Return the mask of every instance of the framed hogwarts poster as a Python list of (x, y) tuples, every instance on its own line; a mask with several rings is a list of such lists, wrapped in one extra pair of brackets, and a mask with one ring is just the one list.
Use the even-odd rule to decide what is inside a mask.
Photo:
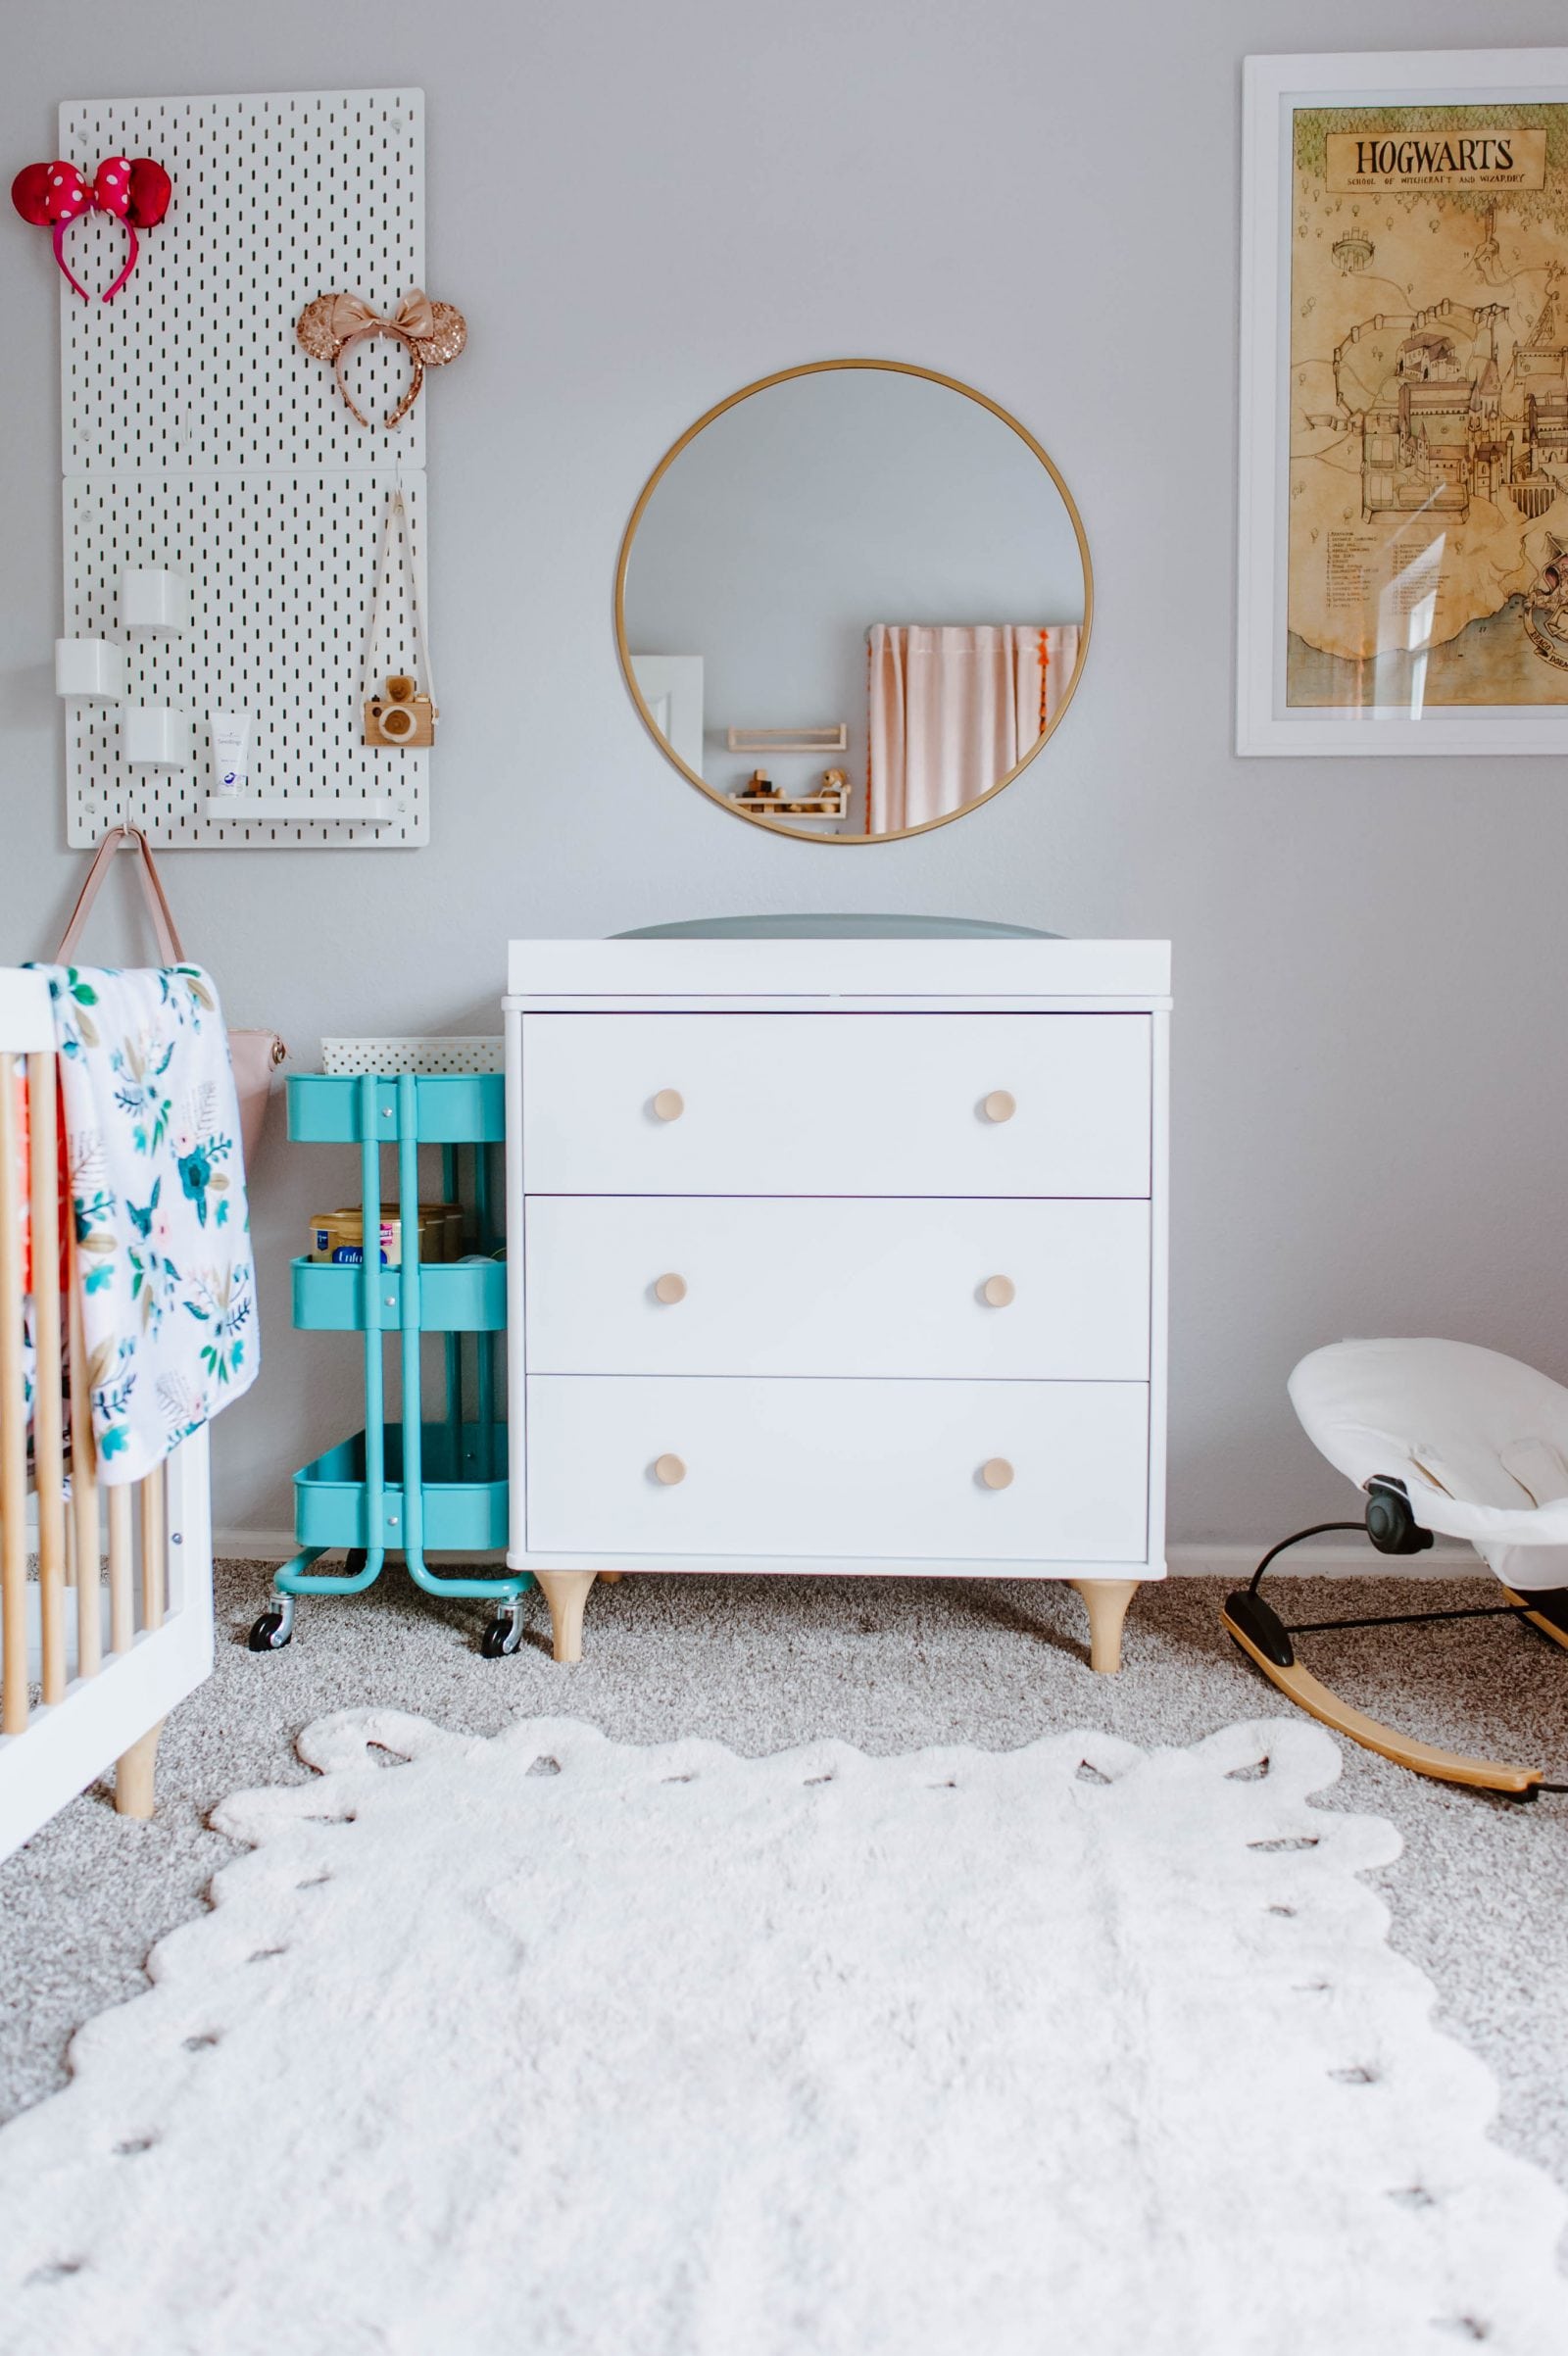
[(1568, 49), (1250, 58), (1245, 80), (1238, 752), (1247, 754), (1568, 753)]

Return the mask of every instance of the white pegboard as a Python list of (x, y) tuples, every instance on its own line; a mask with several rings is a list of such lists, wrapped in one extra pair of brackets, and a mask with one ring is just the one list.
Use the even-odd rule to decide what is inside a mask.
[[(424, 402), (439, 391), (440, 371), (405, 421), (389, 434), (379, 423), (408, 378), (408, 356), (391, 338), (373, 338), (350, 356), (350, 382), (371, 428), (359, 427), (336, 389), (331, 368), (300, 350), (293, 329), (303, 306), (322, 293), (354, 291), (384, 313), (423, 279), (423, 96), (420, 91), (71, 101), (60, 107), (60, 153), (90, 176), (106, 155), (151, 156), (171, 173), (173, 200), (164, 224), (142, 233), (139, 266), (114, 303), (84, 302), (61, 282), (64, 473), (188, 470), (284, 472), (424, 465)], [(96, 212), (68, 230), (68, 254), (79, 281), (93, 293), (113, 280), (124, 258), (126, 230)], [(35, 233), (39, 262), (50, 261), (47, 237)], [(432, 296), (462, 303), (462, 295), (437, 286)]]
[[(130, 704), (170, 704), (193, 717), (195, 754), (184, 773), (133, 772), (123, 760), (118, 707), (66, 704), (68, 832), (73, 845), (92, 844), (118, 818), (142, 824), (156, 843), (180, 847), (411, 846), (427, 840), (428, 754), (362, 744), (364, 650), (388, 496), (401, 475), (424, 597), (424, 414), (440, 371), (399, 428), (379, 424), (408, 380), (408, 355), (392, 338), (370, 339), (350, 358), (350, 382), (372, 426), (357, 425), (327, 366), (299, 349), (294, 320), (315, 296), (347, 289), (386, 313), (423, 276), (423, 93), (392, 90), (240, 97), (71, 101), (60, 108), (60, 151), (90, 175), (109, 153), (153, 156), (170, 172), (174, 191), (167, 221), (142, 235), (139, 266), (115, 303), (83, 302), (61, 282), (66, 635), (105, 635), (127, 645)], [(216, 707), (250, 712), (255, 729), (248, 793), (274, 809), (223, 823), (211, 817), (207, 713)], [(191, 580), (191, 627), (174, 639), (123, 637), (118, 610), (120, 569), (129, 564), (168, 566)], [(95, 213), (69, 230), (72, 267), (89, 290), (107, 284), (123, 261), (124, 228)], [(384, 637), (389, 668), (413, 666), (402, 567), (391, 567)], [(370, 794), (392, 796), (390, 821), (344, 823), (333, 813)]]
[[(314, 476), (199, 475), (74, 478), (63, 487), (68, 636), (119, 638), (119, 574), (122, 564), (174, 567), (191, 579), (189, 628), (172, 637), (126, 636), (129, 704), (169, 705), (194, 717), (196, 756), (183, 772), (136, 772), (123, 760), (120, 706), (67, 703), (68, 840), (78, 847), (93, 844), (113, 822), (135, 822), (160, 846), (416, 845), (427, 839), (427, 752), (367, 746), (360, 740), (367, 617), (394, 475), (366, 472)], [(246, 711), (254, 723), (248, 793), (289, 801), (289, 814), (220, 824), (207, 811), (211, 773), (206, 714), (214, 709)], [(403, 564), (387, 565), (382, 640), (391, 667), (414, 664), (415, 647)], [(380, 825), (333, 823), (333, 810), (375, 792), (393, 796), (394, 818)], [(412, 559), (422, 569), (423, 476), (403, 480)]]

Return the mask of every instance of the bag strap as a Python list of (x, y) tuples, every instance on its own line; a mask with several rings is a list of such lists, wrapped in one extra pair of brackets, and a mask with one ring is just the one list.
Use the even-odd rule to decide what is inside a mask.
[(185, 962), (183, 948), (145, 834), (138, 828), (126, 825), (111, 828), (100, 843), (58, 948), (54, 962), (69, 961), (109, 867), (122, 848), (130, 843), (139, 853), (138, 876), (164, 962), (171, 965)]
[(411, 553), (412, 532), (402, 482), (389, 495), (378, 555), (376, 576), (367, 638), (363, 700), (368, 701), (382, 692), (387, 674), (381, 666), (381, 632), (383, 597), (395, 528), (399, 563), (407, 581), (420, 678), (416, 683), (434, 704), (435, 689), (425, 634), (420, 580), (421, 567)]

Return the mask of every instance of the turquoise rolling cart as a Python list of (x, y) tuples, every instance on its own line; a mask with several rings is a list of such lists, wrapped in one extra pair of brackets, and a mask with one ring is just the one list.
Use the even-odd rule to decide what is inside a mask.
[[(490, 1254), (499, 1241), (492, 1222), (489, 1150), (505, 1136), (504, 1077), (500, 1074), (300, 1076), (287, 1083), (289, 1135), (296, 1141), (359, 1144), (365, 1239), (378, 1238), (381, 1218), (381, 1148), (395, 1145), (403, 1265), (383, 1268), (373, 1247), (357, 1266), (297, 1258), (293, 1264), (293, 1316), (297, 1329), (363, 1333), (367, 1427), (301, 1469), (294, 1477), (297, 1553), (274, 1574), (275, 1604), (257, 1619), (249, 1638), (251, 1650), (272, 1651), (289, 1643), (299, 1595), (363, 1594), (378, 1579), (389, 1553), (401, 1550), (413, 1579), (431, 1595), (491, 1599), (498, 1607), (481, 1646), (489, 1658), (514, 1652), (521, 1637), (521, 1595), (534, 1584), (526, 1573), (489, 1579), (447, 1576), (427, 1567), (425, 1549), (505, 1550), (508, 1540), (507, 1433), (497, 1413), (496, 1351), (506, 1327), (506, 1266)], [(419, 1145), (441, 1146), (444, 1196), (462, 1201), (460, 1150), (471, 1149), (471, 1191), (465, 1204), (475, 1256), (450, 1263), (417, 1259)], [(444, 1415), (423, 1420), (420, 1337), (431, 1332), (445, 1336)], [(400, 1339), (404, 1421), (384, 1421), (383, 1349), (388, 1332)], [(316, 1574), (311, 1566), (335, 1547), (348, 1550), (341, 1575)], [(473, 1336), (472, 1389), (465, 1387), (464, 1336)]]

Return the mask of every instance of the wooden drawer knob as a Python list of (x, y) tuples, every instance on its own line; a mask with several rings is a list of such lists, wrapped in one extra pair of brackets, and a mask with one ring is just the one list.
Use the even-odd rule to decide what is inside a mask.
[(657, 1481), (662, 1485), (671, 1486), (679, 1484), (686, 1477), (686, 1467), (682, 1459), (672, 1453), (663, 1453), (657, 1458), (652, 1468)]
[(652, 1098), (652, 1111), (661, 1122), (668, 1122), (679, 1118), (685, 1109), (683, 1096), (675, 1089), (662, 1089)]
[(981, 1108), (985, 1118), (994, 1123), (1005, 1122), (1012, 1117), (1016, 1109), (1016, 1102), (1010, 1091), (997, 1090), (986, 1095)]
[(671, 1272), (661, 1275), (656, 1281), (653, 1288), (656, 1299), (662, 1304), (676, 1304), (685, 1298), (687, 1291), (686, 1281), (677, 1273)]
[(1001, 1273), (987, 1279), (982, 1288), (983, 1299), (987, 1304), (998, 1308), (1009, 1305), (1015, 1298), (1015, 1286), (1010, 1278)]
[(993, 1491), (1003, 1490), (1011, 1485), (1014, 1477), (1013, 1467), (1007, 1460), (998, 1457), (987, 1460), (981, 1468), (980, 1477), (984, 1486)]

